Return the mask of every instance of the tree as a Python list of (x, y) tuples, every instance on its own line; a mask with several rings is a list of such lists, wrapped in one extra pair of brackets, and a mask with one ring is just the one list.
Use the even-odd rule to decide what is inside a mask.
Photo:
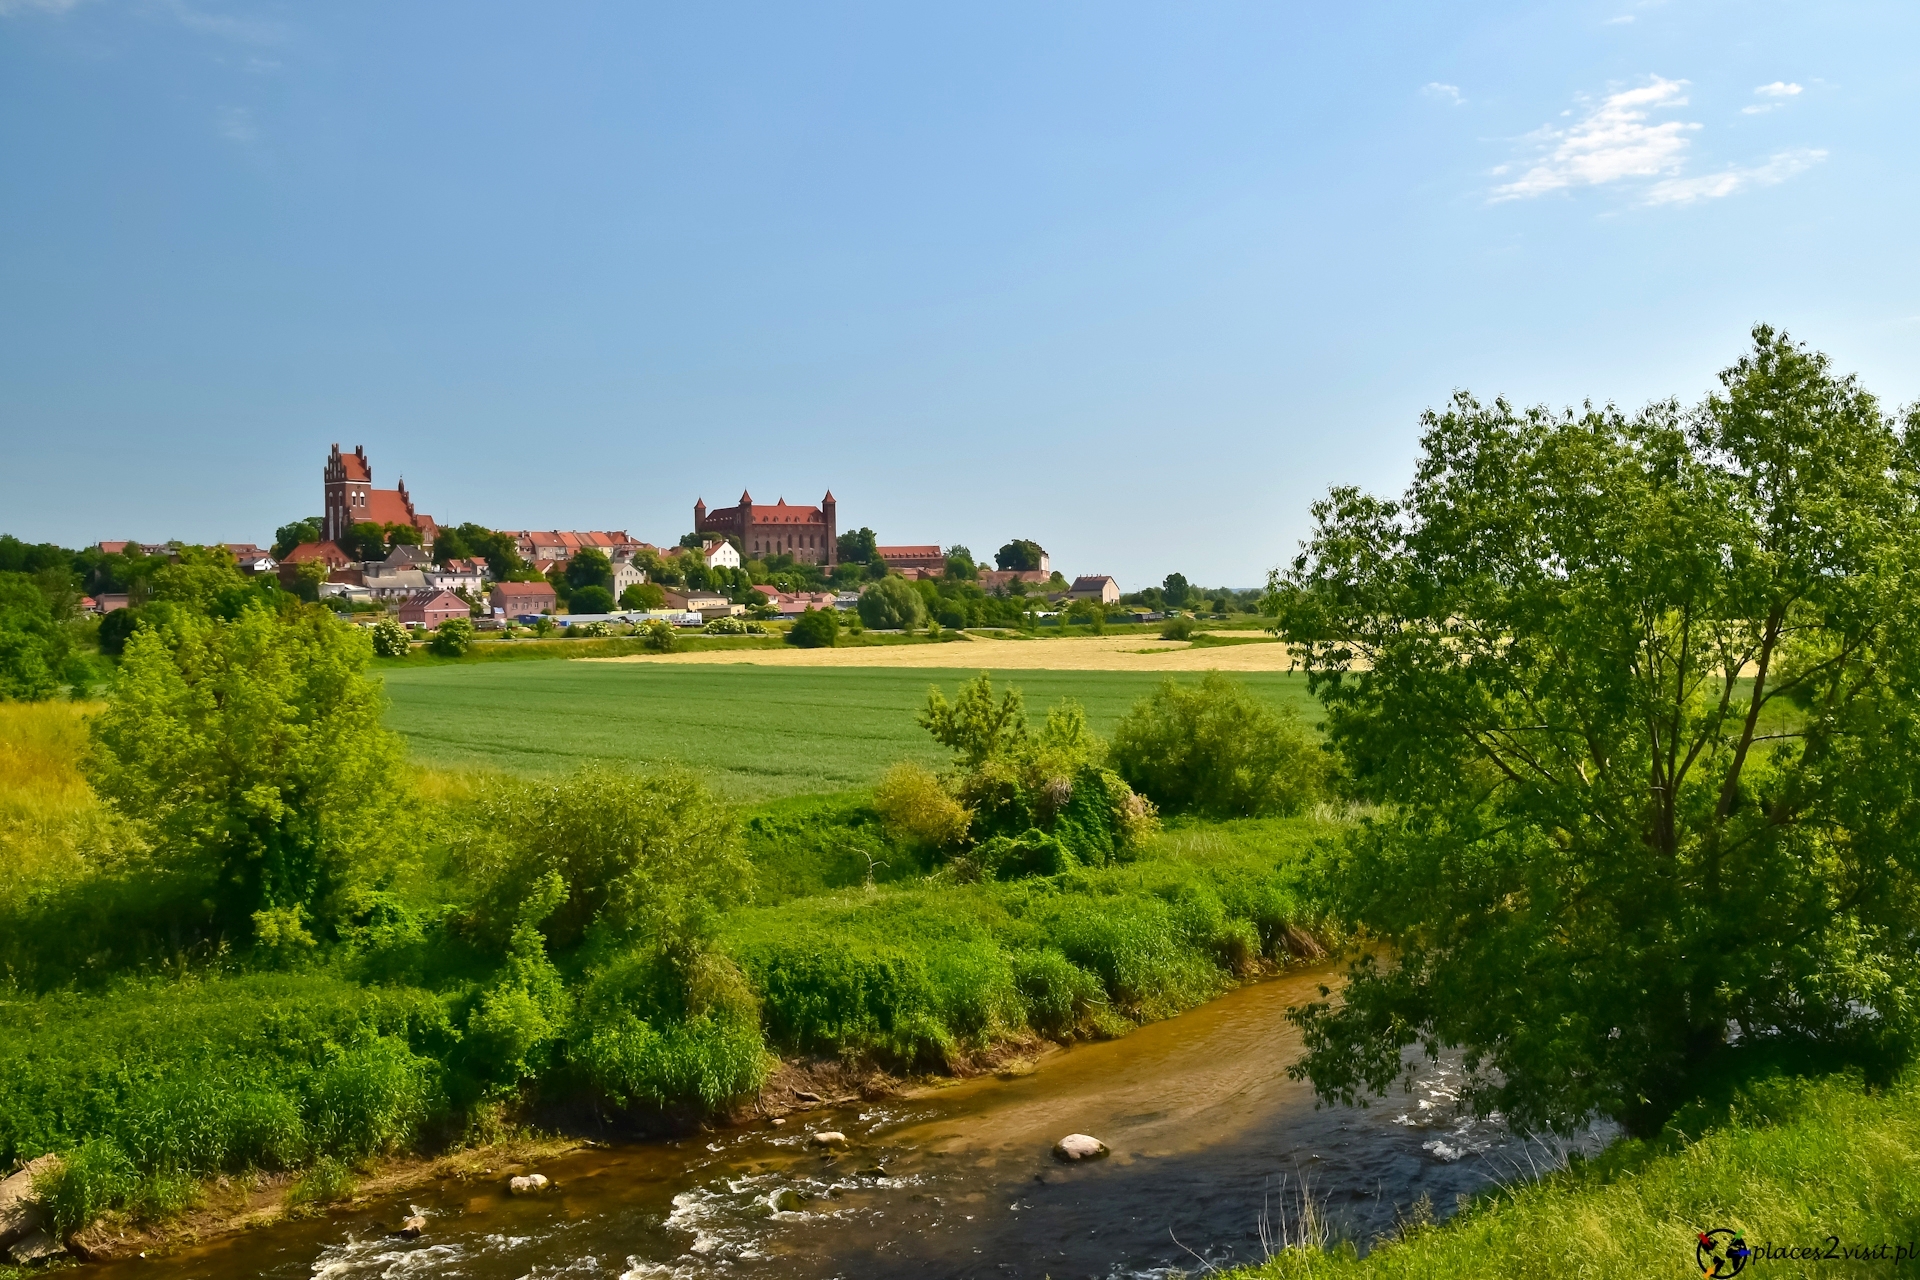
[(673, 625), (665, 619), (657, 618), (648, 621), (642, 626), (640, 633), (644, 646), (651, 651), (660, 652), (672, 652), (676, 646), (677, 634)]
[(64, 683), (61, 674), (71, 651), (71, 643), (63, 624), (55, 617), (48, 600), (33, 579), (21, 573), (0, 573), (0, 700), (43, 700), (59, 693)]
[(272, 550), (276, 559), (282, 559), (297, 546), (320, 541), (324, 523), (320, 517), (310, 517), (277, 528)]
[(230, 621), (177, 616), (166, 632), (143, 626), (128, 641), (113, 699), (94, 723), (90, 778), (101, 798), (146, 829), (157, 852), (180, 870), (200, 870), (218, 923), (244, 933), (257, 913), (321, 906), (350, 883), (361, 860), (375, 851), (401, 800), (403, 748), (399, 739), (381, 725), (381, 690), (365, 673), (371, 653), (368, 638), (319, 609), (301, 607), (278, 615), (255, 605)]
[(877, 553), (877, 539), (873, 530), (864, 527), (858, 530), (840, 534), (837, 539), (837, 560), (842, 563), (864, 564), (874, 559)]
[(439, 563), (444, 564), (453, 559), (481, 558), (486, 560), (491, 574), (496, 581), (521, 580), (529, 571), (511, 536), (469, 522), (450, 529), (441, 529), (434, 550)]
[(1150, 697), (1139, 700), (1115, 729), (1110, 754), (1116, 772), (1163, 810), (1194, 812), (1221, 819), (1292, 814), (1317, 796), (1324, 771), (1320, 753), (1294, 718), (1255, 697), (1243, 684), (1211, 671), (1198, 686), (1184, 686), (1168, 677)]
[(565, 573), (568, 584), (575, 589), (590, 586), (600, 587), (611, 596), (613, 577), (611, 562), (605, 552), (595, 548), (590, 547), (577, 550), (567, 563)]
[(631, 584), (621, 592), (619, 604), (622, 609), (633, 610), (652, 610), (665, 608), (665, 593), (661, 587), (650, 582)]
[(1331, 904), (1393, 957), (1356, 961), (1339, 1009), (1322, 1001), (1299, 1012), (1309, 1052), (1301, 1067), (1327, 1097), (1382, 1091), (1400, 1072), (1403, 1045), (1464, 1047), (1469, 1101), (1524, 1128), (1571, 1127), (1596, 1110), (1651, 1133), (1729, 1053), (1814, 1045), (1887, 1066), (1912, 1045), (1920, 999), (1920, 625), (1916, 627), (1914, 417), (1904, 439), (1855, 379), (1835, 377), (1826, 358), (1759, 326), (1750, 352), (1720, 376), (1722, 390), (1688, 413), (1666, 402), (1629, 417), (1611, 408), (1556, 414), (1456, 396), (1446, 412), (1428, 414), (1416, 478), (1399, 502), (1338, 488), (1314, 508), (1317, 529), (1290, 571), (1273, 575), (1267, 607), (1304, 657), (1333, 744), (1358, 791), (1391, 807), (1358, 827), (1331, 867)]
[(977, 566), (969, 549), (963, 545), (955, 545), (946, 549), (944, 577), (949, 580), (962, 581), (971, 581), (977, 576)]
[(880, 630), (900, 629), (910, 631), (924, 623), (926, 612), (923, 599), (910, 583), (897, 575), (887, 577), (871, 585), (861, 594), (858, 605), (859, 616), (868, 628)]
[(995, 557), (997, 566), (1002, 570), (1035, 571), (1040, 570), (1042, 560), (1046, 554), (1038, 543), (1024, 539), (1014, 539), (1000, 548)]
[(476, 629), (471, 621), (465, 618), (451, 618), (437, 625), (428, 644), (429, 650), (438, 655), (453, 657), (463, 656), (470, 651), (475, 641)]
[(578, 614), (602, 614), (612, 612), (614, 603), (610, 593), (598, 584), (579, 587), (573, 591), (568, 602), (568, 612)]
[(352, 560), (364, 562), (383, 560), (388, 552), (386, 526), (368, 521), (354, 524), (336, 541), (342, 551)]
[(833, 608), (819, 609), (808, 607), (794, 623), (787, 636), (787, 643), (800, 647), (834, 647), (837, 643), (839, 624), (837, 612)]
[(1184, 607), (1188, 599), (1190, 588), (1188, 580), (1178, 572), (1167, 575), (1162, 584), (1165, 602), (1169, 605), (1176, 608)]

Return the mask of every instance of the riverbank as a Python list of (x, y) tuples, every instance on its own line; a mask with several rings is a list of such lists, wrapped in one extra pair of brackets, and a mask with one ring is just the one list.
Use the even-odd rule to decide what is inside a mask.
[[(1765, 1078), (1745, 1085), (1725, 1106), (1684, 1110), (1657, 1141), (1621, 1141), (1597, 1158), (1486, 1194), (1452, 1219), (1436, 1225), (1430, 1215), (1414, 1215), (1362, 1257), (1349, 1241), (1281, 1251), (1264, 1264), (1231, 1273), (1241, 1280), (1387, 1280), (1440, 1280), (1495, 1275), (1523, 1280), (1561, 1280), (1570, 1275), (1610, 1280), (1669, 1274), (1735, 1275), (1728, 1253), (1738, 1239), (1753, 1253), (1747, 1264), (1760, 1276), (1920, 1275), (1920, 1075), (1911, 1072), (1886, 1090), (1868, 1090), (1857, 1076)], [(1298, 1203), (1287, 1206), (1293, 1239), (1300, 1238)]]

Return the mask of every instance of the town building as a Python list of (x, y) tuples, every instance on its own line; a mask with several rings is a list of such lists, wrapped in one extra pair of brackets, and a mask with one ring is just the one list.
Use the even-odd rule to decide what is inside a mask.
[(555, 531), (499, 531), (513, 538), (519, 555), (527, 562), (554, 561), (565, 563), (579, 550), (587, 548), (597, 549), (608, 555), (610, 560), (631, 559), (644, 544), (634, 539), (624, 531)]
[(835, 498), (829, 490), (819, 506), (789, 506), (782, 497), (775, 505), (756, 505), (748, 492), (744, 490), (737, 506), (709, 511), (702, 498), (694, 505), (695, 533), (714, 533), (735, 540), (745, 559), (761, 559), (780, 554), (790, 554), (796, 561), (833, 567), (837, 562), (837, 519)]
[(363, 446), (357, 446), (352, 454), (343, 454), (335, 442), (324, 469), (323, 541), (338, 542), (356, 523), (411, 526), (419, 532), (423, 544), (430, 549), (437, 539), (438, 527), (432, 517), (417, 512), (402, 479), (395, 490), (373, 489), (372, 469)]
[(556, 603), (556, 595), (552, 586), (544, 582), (502, 582), (493, 584), (490, 595), (490, 607), (494, 615), (511, 618), (553, 613)]
[(720, 539), (704, 543), (701, 550), (709, 567), (723, 567), (734, 570), (740, 569), (743, 563), (738, 549), (728, 540)]
[(1116, 604), (1119, 600), (1121, 593), (1116, 581), (1112, 577), (1103, 575), (1082, 575), (1075, 579), (1067, 594), (1069, 598), (1076, 600), (1085, 599), (1096, 600), (1103, 604)]
[(485, 560), (453, 558), (440, 565), (423, 565), (423, 573), (429, 588), (453, 591), (465, 591), (476, 600), (480, 597), (490, 576), (490, 571)]
[(1044, 586), (1053, 578), (1049, 570), (994, 570), (980, 569), (976, 575), (976, 581), (982, 590), (991, 594), (1007, 594), (1013, 582), (1017, 581), (1030, 586)]
[(936, 577), (944, 575), (946, 559), (941, 547), (937, 545), (876, 546), (876, 553), (890, 570), (920, 569)]
[(399, 620), (403, 623), (432, 629), (449, 620), (470, 618), (470, 609), (466, 601), (448, 590), (427, 590), (410, 596), (400, 607), (398, 612)]
[(300, 544), (290, 551), (278, 564), (277, 573), (283, 587), (291, 591), (297, 584), (298, 571), (301, 565), (316, 561), (327, 567), (329, 579), (335, 573), (352, 569), (355, 562), (332, 540)]
[(643, 584), (648, 581), (647, 572), (631, 559), (625, 559), (614, 563), (612, 567), (612, 594), (616, 603), (629, 587)]
[[(378, 562), (369, 562), (361, 567), (358, 584), (366, 588), (372, 599), (386, 601), (400, 601), (430, 590), (424, 572), (416, 568), (390, 568)], [(351, 571), (333, 575), (336, 581), (346, 578)]]

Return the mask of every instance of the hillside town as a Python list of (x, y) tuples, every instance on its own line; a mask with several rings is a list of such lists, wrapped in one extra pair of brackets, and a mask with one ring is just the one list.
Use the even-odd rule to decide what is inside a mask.
[[(882, 543), (870, 528), (841, 531), (836, 496), (829, 490), (816, 505), (759, 502), (744, 489), (735, 505), (714, 509), (695, 499), (690, 530), (673, 541), (651, 542), (623, 530), (492, 529), (471, 524), (445, 524), (419, 509), (404, 480), (379, 489), (364, 445), (345, 452), (334, 443), (323, 465), (321, 514), (280, 527), (271, 546), (246, 541), (220, 544), (245, 576), (273, 575), (281, 587), (367, 622), (391, 616), (410, 629), (431, 631), (450, 620), (465, 619), (482, 631), (666, 622), (678, 629), (796, 619), (811, 609), (855, 613), (863, 594), (884, 580), (968, 585), (968, 595), (1017, 604), (1016, 611), (1047, 619), (1071, 612), (1142, 621), (1161, 620), (1168, 602), (1157, 587), (1127, 607), (1119, 581), (1101, 572), (1066, 577), (1037, 542), (1013, 538), (982, 565), (964, 545)], [(174, 556), (181, 544), (102, 541), (96, 547), (105, 555)], [(130, 605), (127, 594), (108, 591), (84, 598), (83, 606), (100, 615)], [(979, 625), (963, 606), (945, 611), (950, 626)], [(942, 615), (938, 590), (925, 592), (934, 620)]]

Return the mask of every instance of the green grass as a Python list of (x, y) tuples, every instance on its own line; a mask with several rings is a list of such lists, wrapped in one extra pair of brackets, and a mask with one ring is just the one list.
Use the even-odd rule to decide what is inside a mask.
[[(441, 767), (481, 766), (522, 773), (553, 773), (593, 760), (642, 766), (678, 762), (701, 772), (723, 798), (748, 801), (805, 793), (835, 792), (870, 784), (889, 765), (905, 758), (938, 767), (947, 756), (913, 721), (931, 683), (951, 690), (974, 669), (806, 668), (533, 662), (387, 668), (383, 673), (392, 706), (387, 723), (408, 737), (415, 761)], [(1065, 696), (1082, 702), (1096, 731), (1104, 734), (1164, 677), (1157, 673), (1024, 671), (994, 674), (995, 685), (1020, 687), (1037, 728), (1048, 705)], [(1237, 674), (1255, 693), (1296, 709), (1311, 722), (1318, 716), (1300, 675)]]
[[(1718, 1114), (1683, 1112), (1660, 1141), (1619, 1143), (1592, 1161), (1537, 1183), (1486, 1197), (1442, 1226), (1417, 1225), (1359, 1259), (1353, 1249), (1290, 1251), (1257, 1268), (1235, 1273), (1241, 1280), (1310, 1277), (1426, 1278), (1488, 1276), (1558, 1280), (1694, 1275), (1695, 1233), (1720, 1227), (1742, 1232), (1749, 1247), (1832, 1249), (1828, 1237), (1838, 1237), (1839, 1248), (1889, 1246), (1883, 1259), (1818, 1259), (1756, 1255), (1745, 1274), (1761, 1276), (1920, 1275), (1914, 1249), (1920, 1236), (1920, 1075), (1910, 1074), (1886, 1091), (1868, 1093), (1857, 1078), (1844, 1075), (1809, 1081), (1778, 1077), (1751, 1082)], [(1908, 1250), (1904, 1261), (1893, 1258), (1896, 1244)]]

